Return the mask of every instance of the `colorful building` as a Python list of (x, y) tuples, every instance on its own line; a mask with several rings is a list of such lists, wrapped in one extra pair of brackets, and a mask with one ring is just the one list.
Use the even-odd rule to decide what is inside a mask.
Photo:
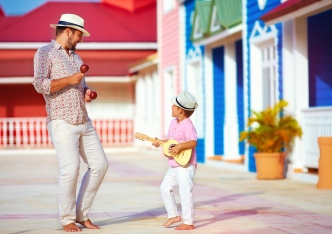
[[(296, 141), (294, 151), (289, 156), (288, 174), (293, 177), (300, 177), (294, 172), (305, 172), (318, 167), (319, 150), (317, 143), (317, 136), (328, 136), (332, 134), (332, 130), (329, 125), (330, 101), (330, 77), (332, 73), (330, 69), (331, 58), (329, 25), (332, 2), (327, 0), (298, 1), (262, 0), (225, 1), (217, 0), (182, 0), (168, 2), (160, 1), (160, 6), (174, 10), (167, 15), (159, 9), (158, 18), (168, 23), (160, 24), (159, 52), (172, 51), (159, 57), (160, 74), (164, 77), (161, 81), (162, 86), (170, 82), (165, 79), (169, 65), (173, 63), (180, 72), (175, 74), (173, 92), (179, 88), (191, 91), (198, 97), (203, 111), (195, 113), (193, 117), (199, 136), (199, 147), (203, 148), (199, 157), (201, 162), (254, 172), (256, 169), (254, 155), (255, 149), (238, 142), (239, 132), (245, 129), (245, 124), (252, 110), (260, 111), (282, 99), (290, 102), (286, 111), (297, 118), (304, 131), (303, 139)], [(179, 42), (172, 43), (179, 34)], [(174, 51), (179, 44), (181, 49)], [(175, 7), (169, 7), (173, 2)], [(221, 159), (220, 163), (214, 159)], [(168, 116), (165, 109), (164, 115)]]

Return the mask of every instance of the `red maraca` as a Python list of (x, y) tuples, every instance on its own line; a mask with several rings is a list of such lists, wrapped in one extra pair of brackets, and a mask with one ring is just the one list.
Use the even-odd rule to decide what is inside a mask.
[(86, 64), (82, 64), (80, 68), (80, 70), (82, 73), (86, 73), (89, 69), (89, 66)]
[(95, 91), (91, 91), (90, 94), (90, 98), (93, 100), (97, 98), (97, 93)]
[[(86, 73), (89, 69), (89, 66), (86, 64), (82, 64), (80, 68), (80, 70), (82, 73)], [(97, 98), (97, 93), (95, 91), (91, 91), (90, 94), (90, 98), (93, 100)]]

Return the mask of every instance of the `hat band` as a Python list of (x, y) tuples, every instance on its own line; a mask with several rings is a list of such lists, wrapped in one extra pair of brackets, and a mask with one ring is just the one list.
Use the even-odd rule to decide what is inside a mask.
[(69, 26), (71, 25), (72, 26), (77, 26), (84, 29), (84, 27), (83, 26), (68, 22), (64, 21), (59, 21), (58, 24)]
[(194, 110), (196, 108), (189, 108), (182, 106), (178, 101), (176, 96), (176, 101), (179, 105), (181, 107), (184, 109), (189, 109)]

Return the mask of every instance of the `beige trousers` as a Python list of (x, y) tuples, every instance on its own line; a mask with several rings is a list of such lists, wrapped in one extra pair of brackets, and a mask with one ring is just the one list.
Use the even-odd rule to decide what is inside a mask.
[[(81, 124), (73, 125), (61, 120), (53, 120), (48, 123), (48, 130), (58, 157), (60, 173), (59, 178), (59, 201), (60, 221), (63, 226), (72, 223), (85, 221), (89, 219), (88, 214), (96, 194), (106, 173), (108, 166), (108, 162), (97, 134), (93, 126), (91, 121)], [(82, 157), (83, 161), (89, 166), (83, 178), (78, 196), (76, 201), (76, 191), (80, 165), (80, 157)]]

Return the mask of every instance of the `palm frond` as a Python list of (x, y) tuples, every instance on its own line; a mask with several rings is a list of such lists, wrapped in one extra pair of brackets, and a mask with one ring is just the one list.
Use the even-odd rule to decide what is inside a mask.
[[(291, 152), (295, 138), (297, 137), (301, 138), (303, 133), (301, 128), (298, 123), (296, 119), (291, 116), (287, 115), (283, 115), (283, 108), (287, 106), (288, 102), (284, 100), (280, 100), (280, 101), (273, 106), (274, 107), (269, 107), (264, 110), (260, 112), (252, 111), (252, 116), (248, 118), (248, 122), (247, 126), (252, 128), (248, 131), (242, 131), (240, 134), (240, 141), (246, 141), (257, 148), (258, 152), (280, 152), (284, 149)], [(253, 128), (252, 126), (256, 123), (257, 127)]]

